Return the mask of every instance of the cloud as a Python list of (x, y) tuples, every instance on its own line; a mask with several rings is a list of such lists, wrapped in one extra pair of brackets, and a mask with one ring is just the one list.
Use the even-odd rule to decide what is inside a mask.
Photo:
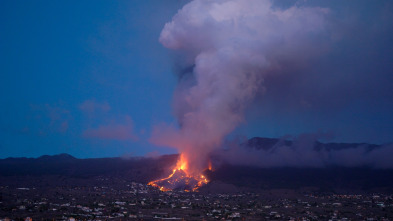
[(45, 136), (49, 134), (57, 133), (64, 134), (68, 131), (69, 127), (69, 123), (72, 119), (71, 112), (67, 109), (58, 104), (41, 104), (43, 105), (30, 104), (33, 113), (33, 117), (38, 124), (39, 125), (31, 125), (27, 126), (22, 130), (26, 133), (32, 132), (40, 136)]
[(97, 112), (107, 112), (111, 110), (111, 106), (106, 102), (98, 102), (94, 99), (90, 99), (92, 100), (87, 100), (83, 102), (83, 103), (79, 105), (79, 109), (88, 114), (91, 115), (95, 114)]
[(99, 102), (94, 99), (90, 99), (85, 101), (79, 105), (79, 109), (87, 116), (85, 130), (83, 130), (81, 136), (85, 138), (92, 139), (96, 139), (116, 141), (135, 141), (139, 139), (135, 132), (134, 125), (133, 121), (130, 116), (121, 114), (117, 114), (113, 113), (111, 106), (106, 101), (102, 102)]
[(102, 125), (97, 128), (89, 129), (88, 129), (83, 132), (83, 137), (88, 138), (97, 138), (101, 139), (118, 140), (123, 140), (121, 141), (128, 140), (137, 140), (137, 136), (134, 133), (132, 126), (128, 125)]
[(107, 140), (131, 141), (135, 141), (138, 140), (138, 136), (135, 134), (132, 121), (131, 118), (127, 117), (124, 123), (117, 123), (111, 122), (113, 123), (98, 126), (98, 127), (86, 129), (82, 134), (82, 137), (87, 138), (95, 138)]
[(222, 149), (213, 153), (213, 156), (227, 163), (237, 165), (257, 166), (265, 168), (274, 167), (316, 167), (318, 168), (332, 166), (357, 167), (367, 166), (377, 168), (393, 168), (393, 163), (391, 159), (393, 152), (393, 144), (378, 145), (362, 144), (337, 144), (333, 145), (325, 144), (317, 143), (317, 139), (322, 137), (317, 134), (306, 134), (296, 137), (292, 142), (284, 141), (287, 140), (283, 138), (270, 147), (262, 145), (260, 149), (246, 146), (233, 144), (224, 150)]
[(46, 104), (45, 107), (47, 113), (49, 118), (50, 118), (50, 128), (54, 129), (56, 131), (61, 133), (65, 133), (67, 131), (69, 124), (68, 126), (68, 122), (70, 117), (70, 111), (66, 109), (65, 108), (52, 106), (48, 104)]

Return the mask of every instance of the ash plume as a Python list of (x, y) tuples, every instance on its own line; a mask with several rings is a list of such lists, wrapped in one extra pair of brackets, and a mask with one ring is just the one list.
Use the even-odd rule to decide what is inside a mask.
[(194, 0), (183, 7), (163, 29), (159, 40), (164, 46), (181, 54), (183, 66), (188, 67), (187, 74), (181, 78), (174, 94), (174, 111), (180, 126), (157, 126), (154, 130), (150, 141), (156, 144), (174, 147), (188, 159), (190, 171), (201, 171), (207, 164), (208, 155), (222, 144), (224, 137), (234, 130), (238, 125), (244, 122), (244, 111), (256, 95), (269, 86), (264, 84), (264, 78), (269, 75), (274, 75), (288, 63), (303, 65), (310, 59), (325, 52), (327, 42), (320, 39), (329, 39), (327, 28), (327, 19), (328, 9), (317, 7), (302, 7), (294, 6), (286, 9), (274, 8), (270, 0)]

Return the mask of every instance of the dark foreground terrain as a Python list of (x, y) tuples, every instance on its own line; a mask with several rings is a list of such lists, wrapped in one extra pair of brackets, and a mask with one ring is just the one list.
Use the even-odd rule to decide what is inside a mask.
[(0, 219), (23, 220), (28, 217), (34, 220), (88, 220), (177, 220), (270, 220), (393, 220), (393, 195), (372, 193), (356, 194), (346, 194), (324, 193), (317, 191), (313, 188), (256, 190), (234, 189), (229, 193), (214, 193), (208, 188), (218, 188), (229, 185), (214, 181), (202, 191), (191, 193), (180, 191), (162, 192), (145, 184), (133, 182), (129, 179), (125, 178), (101, 176), (93, 178), (67, 178), (47, 175), (38, 177), (8, 177), (13, 184), (0, 186), (1, 201), (0, 206)]
[[(162, 192), (155, 188), (146, 185), (149, 181), (167, 176), (176, 162), (178, 155), (169, 155), (156, 158), (127, 158), (78, 159), (66, 154), (51, 156), (44, 156), (37, 158), (9, 158), (0, 160), (0, 220), (24, 220), (28, 217), (37, 220), (172, 220), (180, 219), (189, 220), (357, 220), (393, 220), (393, 169), (374, 169), (370, 167), (282, 168), (263, 168), (239, 166), (222, 163), (212, 171), (206, 171), (206, 175), (211, 182), (203, 187), (197, 192), (183, 192), (180, 186), (176, 191)], [(253, 140), (252, 146), (269, 148), (269, 141), (273, 146), (275, 141), (268, 139)], [(318, 148), (348, 148), (344, 145), (319, 144)]]

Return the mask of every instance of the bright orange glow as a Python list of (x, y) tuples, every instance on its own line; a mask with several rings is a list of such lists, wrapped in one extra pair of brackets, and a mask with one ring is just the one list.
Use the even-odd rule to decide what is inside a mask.
[(213, 171), (212, 164), (210, 160), (209, 159), (208, 165), (208, 169), (211, 171)]
[(176, 168), (175, 167), (174, 171), (176, 170), (180, 170), (187, 171), (188, 169), (187, 161), (182, 153), (180, 156), (180, 159), (178, 160)]
[(192, 191), (196, 191), (202, 186), (209, 182), (207, 178), (203, 174), (195, 175), (191, 175), (188, 170), (188, 163), (186, 159), (182, 153), (173, 171), (168, 177), (149, 182), (148, 185), (159, 188), (162, 191), (169, 191), (180, 187), (184, 188), (184, 191), (188, 192)]

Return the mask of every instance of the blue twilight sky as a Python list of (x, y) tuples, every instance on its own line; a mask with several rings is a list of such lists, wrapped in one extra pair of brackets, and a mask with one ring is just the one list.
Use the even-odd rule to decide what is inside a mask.
[[(177, 122), (172, 110), (172, 98), (177, 82), (173, 53), (161, 45), (158, 40), (162, 28), (188, 1), (184, 0), (80, 1), (26, 1), (6, 0), (0, 3), (0, 157), (35, 157), (45, 154), (68, 153), (80, 158), (143, 155), (162, 153), (175, 153), (173, 149), (155, 146), (148, 141), (153, 127), (162, 123), (173, 124)], [(330, 133), (330, 142), (354, 142), (387, 143), (393, 141), (393, 9), (392, 4), (387, 1), (372, 2), (368, 1), (311, 1), (306, 4), (330, 8), (331, 31), (339, 36), (329, 47), (328, 52), (310, 65), (300, 69), (290, 68), (282, 72), (293, 72), (293, 78), (271, 77), (266, 79), (266, 92), (259, 94), (246, 113), (246, 121), (231, 134), (230, 138), (241, 136), (281, 137), (287, 135), (296, 136), (303, 133)], [(281, 1), (276, 7), (288, 7), (291, 1)]]

